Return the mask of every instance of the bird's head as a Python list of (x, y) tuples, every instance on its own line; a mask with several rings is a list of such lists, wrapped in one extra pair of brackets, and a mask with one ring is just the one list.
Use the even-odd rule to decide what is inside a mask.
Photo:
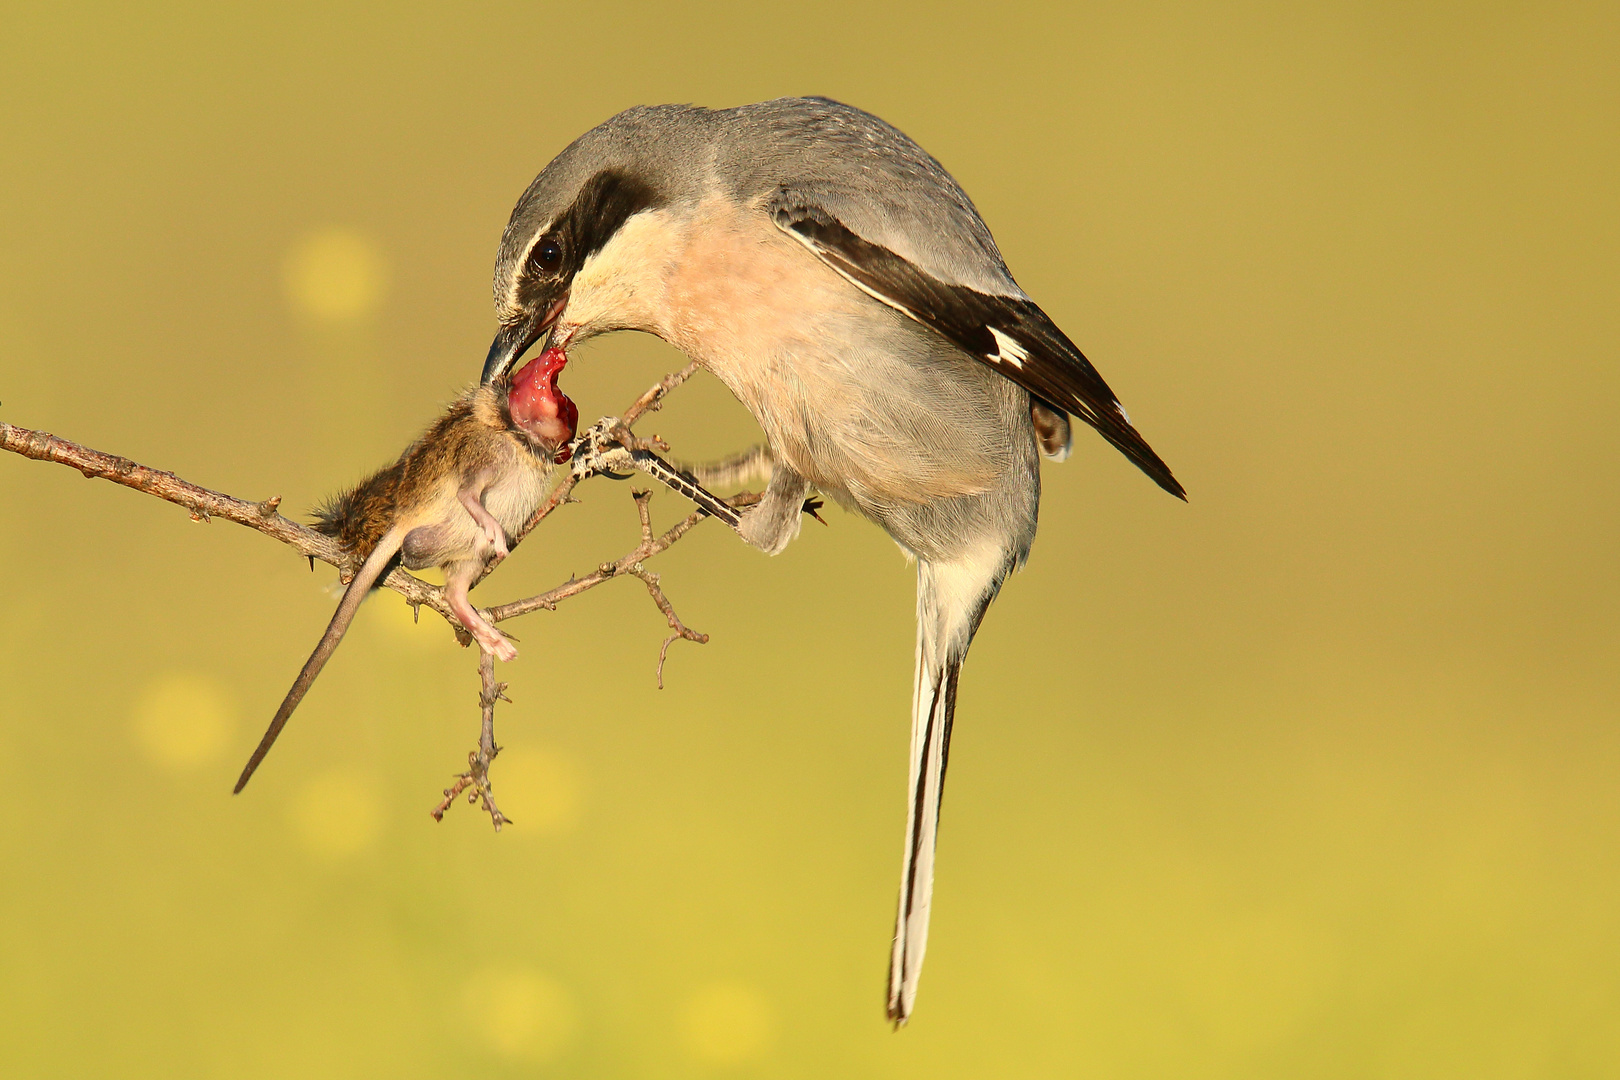
[(631, 219), (666, 207), (672, 176), (668, 161), (677, 142), (681, 116), (661, 107), (624, 113), (586, 134), (558, 155), (524, 192), (513, 212), (502, 238), (494, 275), (494, 298), (501, 327), (487, 355), (482, 378), (486, 384), (513, 370), (526, 350), (538, 343), (567, 346), (552, 334), (561, 321), (570, 336), (585, 337), (621, 325), (612, 325), (613, 311), (592, 309), (581, 319), (569, 320), (571, 299), (579, 309), (576, 279), (591, 279), (600, 256)]

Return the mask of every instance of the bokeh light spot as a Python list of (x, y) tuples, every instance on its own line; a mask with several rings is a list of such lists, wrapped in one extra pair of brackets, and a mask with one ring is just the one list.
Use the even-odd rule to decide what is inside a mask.
[(148, 760), (164, 768), (178, 770), (192, 769), (215, 759), (223, 749), (234, 726), (234, 711), (223, 688), (210, 677), (192, 673), (169, 673), (157, 677), (147, 684), (136, 703), (133, 715), (133, 729), (136, 741)]
[(701, 1062), (718, 1065), (739, 1064), (757, 1057), (769, 1046), (774, 1030), (774, 1019), (769, 1004), (757, 990), (746, 985), (731, 983), (716, 983), (702, 988), (689, 999), (682, 1014), (682, 1032), (687, 1049)]
[(329, 229), (307, 235), (294, 244), (287, 254), (284, 266), (284, 283), (290, 303), (299, 314), (324, 322), (353, 322), (367, 319), (379, 310), (386, 296), (390, 282), (389, 265), (379, 248), (364, 235), (349, 229)]
[(541, 1063), (555, 1058), (571, 1041), (578, 1025), (577, 1011), (568, 992), (556, 982), (529, 969), (489, 968), (474, 975), (463, 986), (463, 1010), (471, 1027), (488, 1047), (505, 1057)]
[(560, 834), (571, 830), (578, 824), (581, 802), (580, 771), (571, 759), (552, 751), (515, 747), (501, 753), (492, 774), (500, 804), (523, 833), (531, 835)]
[(324, 858), (334, 859), (353, 854), (372, 843), (380, 833), (383, 819), (381, 800), (374, 781), (364, 775), (344, 770), (333, 770), (307, 782), (291, 804), (291, 815), (296, 831), (309, 850)]

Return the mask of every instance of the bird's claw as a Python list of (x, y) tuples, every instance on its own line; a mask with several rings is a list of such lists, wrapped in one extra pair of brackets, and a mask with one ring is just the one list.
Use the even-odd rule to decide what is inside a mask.
[(635, 471), (634, 459), (627, 444), (632, 437), (617, 417), (604, 417), (582, 432), (572, 445), (572, 470), (575, 477), (582, 480), (592, 475), (604, 475), (617, 479), (626, 478)]

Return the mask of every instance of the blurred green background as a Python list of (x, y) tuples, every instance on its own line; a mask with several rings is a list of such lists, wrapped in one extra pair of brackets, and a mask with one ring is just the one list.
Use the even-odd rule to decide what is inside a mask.
[[(667, 100), (726, 106), (793, 92), (832, 95), (880, 114), (922, 142), (972, 193), (1020, 281), (1097, 362), (1193, 499), (1172, 501), (1086, 430), (1070, 463), (1047, 469), (1040, 541), (987, 620), (964, 679), (929, 961), (914, 1024), (896, 1036), (882, 1023), (882, 988), (901, 846), (912, 646), (912, 574), (879, 530), (839, 512), (772, 561), (708, 525), (656, 564), (683, 617), (714, 640), (672, 648), (662, 693), (652, 675), (664, 624), (633, 581), (523, 620), (495, 780), (515, 825), (498, 836), (466, 805), (435, 826), (426, 813), (476, 737), (476, 659), (389, 594), (372, 602), (251, 789), (232, 799), (235, 774), (331, 611), (332, 579), (263, 537), (55, 467), (0, 456), (0, 787), (0, 1075), (7, 1077), (1429, 1077), (1620, 1076), (1620, 442), (1617, 9), (1613, 4), (847, 5), (31, 5), (10, 0), (0, 36), (0, 414), (243, 495), (305, 507), (392, 457), (479, 368), (494, 325), (487, 284), (499, 231), (524, 184), (572, 137), (627, 105)], [(481, 590), (483, 603), (529, 594), (634, 545), (630, 486), (596, 482)], [(617, 410), (680, 359), (657, 340), (621, 335), (580, 350), (563, 381), (587, 418)], [(684, 388), (653, 426), (690, 459), (746, 447), (757, 431), (716, 382)], [(686, 508), (658, 494), (660, 522)]]

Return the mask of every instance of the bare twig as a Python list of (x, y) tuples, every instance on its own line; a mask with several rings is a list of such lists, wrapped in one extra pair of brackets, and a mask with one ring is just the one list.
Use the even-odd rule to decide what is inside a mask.
[(490, 816), (495, 831), (499, 832), (504, 824), (510, 823), (496, 805), (488, 770), (501, 749), (494, 741), (494, 705), (497, 700), (511, 701), (504, 694), (508, 684), (495, 681), (493, 658), (489, 653), (481, 653), (480, 668), (481, 687), (480, 700), (482, 722), (478, 748), (468, 754), (469, 770), (458, 775), (452, 786), (443, 791), (444, 799), (429, 813), (439, 822), (458, 796), (465, 792), (469, 804), (481, 801), (484, 809)]
[[(645, 529), (642, 544), (618, 561), (601, 563), (594, 572), (583, 577), (573, 578), (548, 592), (486, 609), (483, 613), (494, 623), (539, 610), (553, 610), (557, 603), (623, 575), (634, 575), (634, 567), (667, 549), (708, 516), (701, 510), (690, 514), (657, 538), (649, 538)], [(758, 502), (760, 495), (753, 493), (743, 493), (726, 500), (731, 506), (742, 507)], [(636, 493), (639, 502), (645, 493)]]
[[(337, 541), (278, 514), (280, 495), (256, 503), (194, 485), (168, 472), (156, 470), (122, 457), (98, 451), (51, 434), (0, 422), (0, 448), (32, 459), (68, 465), (89, 478), (106, 479), (181, 506), (189, 512), (192, 520), (206, 522), (218, 517), (249, 527), (291, 546), (302, 555), (328, 563), (349, 576), (353, 569)], [(426, 606), (442, 615), (454, 628), (460, 626), (438, 588), (398, 568), (382, 583), (399, 593), (414, 606)]]
[(700, 368), (695, 360), (679, 371), (667, 375), (642, 395), (623, 413), (621, 418), (626, 427), (632, 427), (646, 413), (660, 410), (667, 395), (690, 378)]

